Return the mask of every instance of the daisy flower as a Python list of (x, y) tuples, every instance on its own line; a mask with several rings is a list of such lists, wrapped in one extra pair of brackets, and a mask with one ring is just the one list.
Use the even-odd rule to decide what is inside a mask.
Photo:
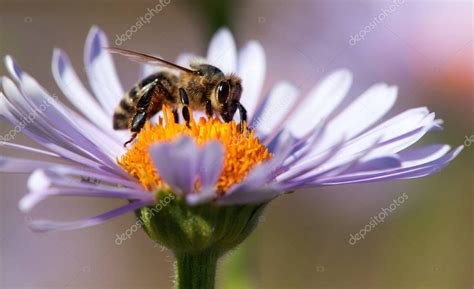
[[(103, 48), (109, 46), (106, 36), (98, 27), (92, 27), (86, 41), (84, 59), (87, 76), (92, 93), (79, 79), (66, 54), (60, 49), (54, 49), (52, 64), (53, 75), (62, 92), (75, 109), (68, 107), (44, 89), (9, 56), (4, 59), (10, 77), (1, 78), (0, 114), (18, 130), (41, 145), (42, 149), (15, 144), (11, 134), (2, 138), (2, 147), (46, 156), (48, 161), (42, 161), (0, 156), (0, 172), (31, 173), (28, 183), (29, 192), (19, 203), (20, 210), (27, 212), (40, 202), (52, 196), (80, 196), (118, 198), (124, 200), (124, 206), (86, 219), (68, 222), (36, 220), (29, 225), (36, 231), (70, 230), (96, 225), (127, 212), (134, 212), (142, 220), (143, 228), (152, 239), (170, 248), (177, 255), (177, 288), (213, 288), (216, 262), (219, 257), (242, 242), (252, 231), (261, 212), (269, 201), (288, 192), (302, 188), (423, 177), (439, 171), (459, 154), (462, 146), (452, 150), (448, 144), (434, 144), (419, 148), (409, 148), (429, 131), (441, 129), (441, 121), (425, 107), (409, 109), (387, 120), (381, 121), (396, 102), (398, 88), (382, 83), (373, 85), (348, 105), (339, 107), (351, 88), (352, 76), (348, 70), (338, 70), (323, 79), (306, 95), (300, 94), (296, 86), (286, 81), (277, 82), (268, 93), (261, 97), (265, 73), (265, 54), (259, 43), (251, 40), (238, 53), (230, 31), (222, 29), (212, 38), (205, 61), (220, 68), (225, 73), (235, 73), (242, 78), (243, 90), (241, 101), (248, 113), (248, 128), (242, 133), (236, 122), (225, 123), (216, 117), (208, 119), (194, 112), (189, 126), (175, 122), (170, 108), (165, 106), (159, 117), (147, 123), (134, 144), (127, 149), (121, 145), (129, 138), (129, 132), (112, 130), (112, 116), (115, 108), (125, 94), (116, 72), (111, 55)], [(195, 56), (183, 53), (177, 60), (177, 64), (188, 65)], [(144, 65), (141, 77), (147, 76), (154, 68)]]

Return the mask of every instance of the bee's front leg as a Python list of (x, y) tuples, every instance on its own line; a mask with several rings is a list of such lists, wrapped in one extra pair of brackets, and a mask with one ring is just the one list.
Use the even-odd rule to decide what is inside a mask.
[(240, 121), (240, 130), (242, 134), (244, 130), (244, 126), (246, 126), (247, 118), (247, 112), (243, 105), (239, 102), (236, 103), (236, 104), (239, 111)]
[(186, 92), (183, 88), (179, 88), (179, 90), (180, 100), (183, 106), (182, 110), (182, 114), (188, 128), (190, 128), (189, 121), (190, 123), (190, 117), (189, 104), (189, 100), (188, 96)]
[(213, 117), (213, 109), (212, 104), (210, 99), (207, 99), (206, 101), (205, 108), (206, 116), (207, 116), (209, 120)]
[(136, 132), (132, 133), (132, 134), (129, 140), (124, 143), (123, 145), (125, 148), (131, 143), (134, 141), (138, 134), (139, 133)]
[(175, 123), (179, 123), (179, 116), (178, 111), (177, 109), (173, 109), (173, 111), (172, 111)]

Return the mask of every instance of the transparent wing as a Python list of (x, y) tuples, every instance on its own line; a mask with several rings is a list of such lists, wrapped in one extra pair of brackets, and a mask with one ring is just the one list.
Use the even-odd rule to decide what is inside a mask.
[(160, 58), (145, 54), (124, 49), (120, 48), (110, 47), (106, 47), (105, 49), (112, 53), (122, 55), (136, 62), (149, 64), (152, 65), (166, 66), (177, 69), (184, 72), (189, 73), (198, 73), (195, 71), (165, 60)]

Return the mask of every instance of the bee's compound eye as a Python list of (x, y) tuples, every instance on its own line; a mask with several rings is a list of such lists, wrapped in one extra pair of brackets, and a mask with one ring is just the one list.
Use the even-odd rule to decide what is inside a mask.
[(224, 82), (220, 82), (217, 88), (217, 94), (219, 103), (224, 104), (228, 98), (230, 89), (229, 83), (226, 81), (222, 81)]

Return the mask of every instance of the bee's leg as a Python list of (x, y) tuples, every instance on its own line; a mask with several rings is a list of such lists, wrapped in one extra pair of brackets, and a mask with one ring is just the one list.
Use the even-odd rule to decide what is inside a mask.
[(242, 134), (244, 130), (244, 126), (246, 126), (247, 118), (247, 112), (243, 105), (239, 102), (236, 103), (236, 104), (239, 111), (240, 119), (240, 130)]
[(210, 119), (211, 119), (213, 115), (213, 111), (212, 104), (210, 100), (211, 99), (207, 99), (205, 107), (206, 115), (210, 121)]
[(126, 142), (124, 143), (124, 147), (125, 147), (134, 140), (144, 125), (148, 117), (148, 116), (147, 112), (143, 110), (138, 110), (132, 119), (130, 123), (130, 130), (132, 131), (132, 135), (130, 139)]
[(134, 132), (134, 134), (133, 132), (129, 140), (124, 143), (123, 145), (125, 148), (129, 145), (128, 144), (132, 143), (134, 139), (135, 139), (138, 134), (139, 133)]
[(136, 137), (145, 124), (148, 117), (148, 111), (152, 102), (153, 97), (155, 94), (155, 90), (157, 87), (158, 81), (156, 78), (154, 81), (146, 85), (141, 89), (139, 98), (136, 105), (137, 110), (129, 124), (129, 128), (132, 133), (131, 137), (128, 141), (124, 143), (124, 147), (131, 143)]
[(173, 111), (172, 111), (175, 123), (179, 123), (179, 116), (178, 111), (177, 109), (173, 109)]
[(181, 103), (183, 104), (182, 113), (184, 119), (188, 128), (190, 128), (189, 121), (190, 123), (190, 119), (189, 104), (189, 100), (188, 96), (186, 92), (183, 88), (179, 88), (179, 92)]

